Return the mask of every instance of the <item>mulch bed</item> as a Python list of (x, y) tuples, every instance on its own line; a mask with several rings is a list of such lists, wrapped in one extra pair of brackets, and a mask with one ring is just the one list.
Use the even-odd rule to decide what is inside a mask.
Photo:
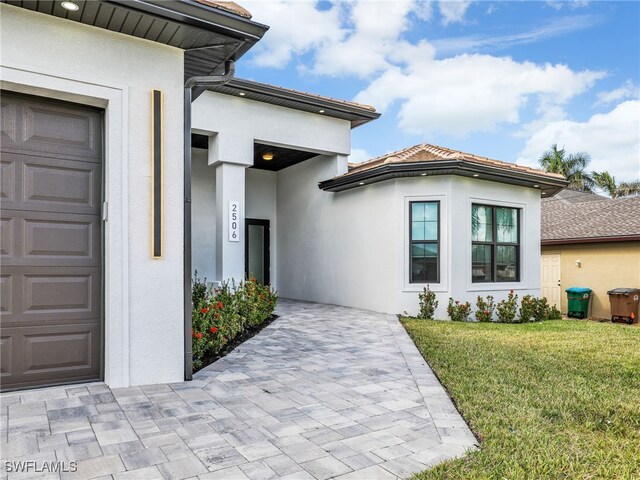
[(223, 350), (214, 355), (205, 355), (203, 358), (203, 363), (201, 367), (197, 369), (194, 368), (193, 373), (195, 373), (231, 353), (235, 348), (256, 335), (279, 317), (278, 315), (270, 315), (272, 316), (258, 325), (246, 330), (235, 337), (232, 341), (225, 345)]

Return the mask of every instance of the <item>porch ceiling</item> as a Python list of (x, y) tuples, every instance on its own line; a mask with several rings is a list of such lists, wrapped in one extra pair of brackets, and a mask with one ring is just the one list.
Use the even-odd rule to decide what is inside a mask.
[[(273, 171), (278, 171), (317, 156), (317, 153), (288, 148), (273, 146), (255, 142), (254, 145), (254, 163), (252, 168)], [(192, 134), (192, 148), (208, 149), (208, 136), (199, 134)], [(263, 159), (263, 154), (272, 153), (273, 159), (268, 161)]]

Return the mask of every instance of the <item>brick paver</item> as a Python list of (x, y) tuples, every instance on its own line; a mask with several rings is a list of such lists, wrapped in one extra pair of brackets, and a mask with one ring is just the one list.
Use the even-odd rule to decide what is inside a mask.
[[(474, 448), (475, 438), (395, 316), (335, 306), (280, 300), (277, 320), (226, 357), (196, 374), (192, 382), (111, 389), (102, 383), (97, 383), (2, 394), (0, 418), (0, 478), (143, 479), (228, 478), (346, 479), (403, 478)], [(41, 467), (46, 462), (77, 462), (77, 472), (19, 474), (7, 471), (6, 461), (35, 461)]]

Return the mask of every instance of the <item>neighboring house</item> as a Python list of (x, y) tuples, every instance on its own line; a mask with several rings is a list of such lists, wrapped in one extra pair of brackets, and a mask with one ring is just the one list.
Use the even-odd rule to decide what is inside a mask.
[[(511, 288), (521, 293), (540, 293), (540, 196), (550, 196), (567, 184), (560, 176), (429, 145), (420, 145), (357, 165), (348, 163), (352, 129), (379, 117), (372, 107), (239, 79), (230, 80), (235, 62), (268, 30), (238, 6), (202, 0), (124, 1), (78, 2), (78, 11), (66, 10), (59, 1), (0, 2), (2, 114), (2, 207), (1, 378), (3, 390), (102, 379), (112, 387), (184, 380), (191, 377), (190, 283), (194, 268), (211, 281), (240, 280), (248, 273), (274, 285), (282, 297), (339, 304), (392, 313), (417, 312), (417, 293), (427, 285), (439, 294), (439, 317), (444, 317), (448, 296), (471, 301), (479, 294), (503, 298)], [(204, 85), (200, 77), (216, 73), (215, 82)]]
[(541, 244), (542, 248), (542, 289), (544, 296), (566, 313), (566, 288), (575, 286), (592, 288), (593, 292), (592, 316), (598, 318), (610, 318), (610, 307), (607, 291), (619, 287), (640, 288), (640, 197), (632, 197), (612, 199), (591, 193), (565, 189), (552, 198), (542, 200)]

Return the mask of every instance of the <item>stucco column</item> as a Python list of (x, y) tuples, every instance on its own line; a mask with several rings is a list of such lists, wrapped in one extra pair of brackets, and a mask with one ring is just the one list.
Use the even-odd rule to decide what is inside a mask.
[[(221, 281), (234, 279), (237, 283), (244, 278), (244, 260), (245, 184), (245, 165), (222, 162), (216, 166), (216, 279)], [(237, 218), (232, 218), (235, 212)]]

